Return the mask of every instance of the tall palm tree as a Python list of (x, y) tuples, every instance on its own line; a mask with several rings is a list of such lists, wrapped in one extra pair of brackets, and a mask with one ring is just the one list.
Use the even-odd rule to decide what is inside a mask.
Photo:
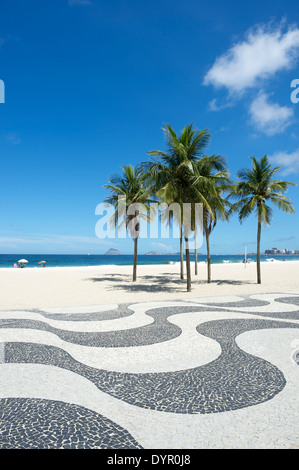
[[(109, 180), (109, 184), (103, 186), (111, 193), (104, 201), (111, 204), (115, 207), (115, 220), (118, 224), (118, 227), (125, 226), (128, 234), (129, 232), (134, 241), (133, 281), (137, 281), (137, 264), (138, 240), (140, 229), (140, 218), (150, 222), (148, 213), (150, 200), (148, 191), (145, 184), (145, 176), (140, 169), (138, 169), (131, 165), (121, 167), (122, 171), (122, 175), (114, 174)], [(125, 212), (119, 206), (119, 198), (125, 203)], [(142, 204), (146, 209), (146, 213), (140, 212), (138, 204)]]
[[(169, 124), (163, 129), (166, 140), (167, 152), (156, 150), (147, 153), (151, 156), (160, 158), (151, 160), (142, 164), (143, 171), (147, 173), (152, 183), (152, 190), (157, 194), (163, 194), (164, 200), (169, 204), (174, 202), (179, 204), (182, 209), (184, 203), (194, 204), (196, 202), (204, 203), (208, 208), (208, 204), (198, 186), (192, 185), (196, 177), (198, 180), (198, 174), (195, 175), (195, 164), (202, 155), (210, 140), (210, 133), (205, 129), (201, 131), (193, 128), (193, 124), (186, 125), (182, 131), (178, 136)], [(181, 254), (181, 277), (183, 277), (183, 265), (182, 248), (183, 236), (185, 240), (186, 260), (187, 288), (187, 292), (191, 291), (191, 272), (190, 267), (189, 234), (184, 226), (181, 232), (180, 246)], [(213, 191), (213, 186), (207, 179), (202, 178), (202, 186)], [(182, 219), (177, 221), (182, 229)], [(193, 230), (194, 228), (194, 218), (193, 220)]]
[(261, 285), (260, 251), (261, 233), (262, 223), (266, 224), (270, 224), (272, 214), (272, 210), (268, 204), (269, 203), (288, 213), (295, 213), (293, 205), (290, 199), (284, 195), (290, 185), (297, 185), (291, 182), (273, 178), (281, 169), (281, 167), (272, 167), (268, 160), (267, 155), (258, 160), (254, 157), (250, 157), (252, 164), (250, 169), (242, 169), (237, 173), (238, 181), (231, 191), (231, 196), (236, 197), (237, 201), (234, 205), (234, 209), (239, 210), (239, 219), (241, 223), (246, 218), (255, 210), (258, 221), (257, 234), (257, 283)]

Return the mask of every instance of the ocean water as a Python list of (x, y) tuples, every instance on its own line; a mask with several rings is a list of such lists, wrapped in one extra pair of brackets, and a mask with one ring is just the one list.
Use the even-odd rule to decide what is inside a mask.
[[(18, 260), (25, 258), (28, 262), (26, 266), (40, 268), (39, 261), (46, 260), (46, 267), (73, 267), (88, 266), (111, 265), (132, 265), (133, 261), (133, 255), (78, 255), (28, 254), (4, 254), (0, 256), (0, 268), (14, 267)], [(169, 262), (180, 262), (180, 256), (176, 254), (158, 255), (141, 255), (138, 255), (138, 265), (163, 264), (169, 264)], [(245, 255), (211, 255), (211, 261), (213, 264), (226, 263), (242, 263)], [(286, 262), (292, 260), (299, 260), (299, 255), (261, 255), (261, 261), (269, 262), (273, 259), (279, 261), (285, 259)], [(248, 255), (247, 259), (251, 262), (256, 262), (256, 255)], [(207, 255), (198, 255), (198, 261), (204, 263)], [(191, 261), (194, 261), (194, 255), (190, 254)]]

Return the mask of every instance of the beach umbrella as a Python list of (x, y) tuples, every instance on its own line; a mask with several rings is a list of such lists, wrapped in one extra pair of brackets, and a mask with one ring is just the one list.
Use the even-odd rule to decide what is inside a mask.
[(29, 262), (25, 259), (22, 259), (18, 261), (18, 263), (22, 263), (23, 265), (23, 263), (27, 263)]
[(42, 264), (46, 264), (46, 261), (40, 261), (37, 263)]

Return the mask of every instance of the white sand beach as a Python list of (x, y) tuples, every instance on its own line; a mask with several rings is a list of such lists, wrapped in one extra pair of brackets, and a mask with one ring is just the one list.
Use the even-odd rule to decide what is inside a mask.
[(243, 263), (212, 264), (212, 284), (206, 284), (206, 267), (204, 263), (199, 263), (199, 276), (194, 276), (194, 264), (192, 264), (192, 293), (186, 293), (186, 281), (179, 280), (179, 264), (169, 265), (144, 265), (138, 266), (138, 279), (136, 283), (132, 283), (132, 266), (103, 266), (91, 267), (27, 268), (23, 269), (9, 268), (1, 268), (0, 273), (0, 310), (45, 308), (51, 307), (86, 306), (105, 304), (148, 301), (182, 299), (186, 300), (201, 297), (216, 297), (228, 295), (243, 295), (252, 294), (290, 292), (299, 290), (299, 261), (276, 261), (262, 263), (262, 285), (256, 285), (256, 265), (253, 261), (245, 267)]

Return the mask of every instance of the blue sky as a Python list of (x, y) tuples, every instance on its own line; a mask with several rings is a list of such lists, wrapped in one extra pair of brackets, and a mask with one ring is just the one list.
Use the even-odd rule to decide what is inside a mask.
[[(282, 178), (299, 183), (299, 104), (291, 102), (291, 82), (299, 77), (299, 11), (294, 1), (226, 1), (215, 1), (211, 4), (193, 0), (176, 1), (165, 0), (142, 2), (135, 0), (105, 2), (98, 0), (65, 0), (23, 1), (9, 0), (0, 6), (0, 78), (5, 84), (5, 103), (0, 103), (0, 253), (103, 253), (110, 247), (118, 248), (124, 253), (132, 253), (132, 240), (98, 240), (95, 235), (95, 208), (106, 196), (104, 186), (112, 173), (119, 172), (121, 164), (137, 164), (146, 159), (148, 150), (165, 149), (162, 128), (168, 122), (178, 132), (191, 121), (199, 129), (208, 128), (213, 136), (207, 152), (222, 154), (226, 159), (233, 178), (239, 168), (250, 165), (249, 155), (260, 157), (267, 154), (273, 163), (283, 166)], [(253, 215), (241, 226), (235, 216), (228, 224), (218, 223), (212, 237), (212, 249), (214, 254), (243, 252), (245, 244), (248, 251), (255, 251), (256, 221)], [(297, 214), (292, 216), (274, 210), (273, 223), (262, 233), (262, 249), (273, 247), (299, 249), (299, 223)], [(140, 240), (140, 253), (152, 250), (163, 252), (178, 251), (177, 243), (172, 240)], [(298, 210), (299, 201), (298, 188), (291, 188), (288, 193)]]

